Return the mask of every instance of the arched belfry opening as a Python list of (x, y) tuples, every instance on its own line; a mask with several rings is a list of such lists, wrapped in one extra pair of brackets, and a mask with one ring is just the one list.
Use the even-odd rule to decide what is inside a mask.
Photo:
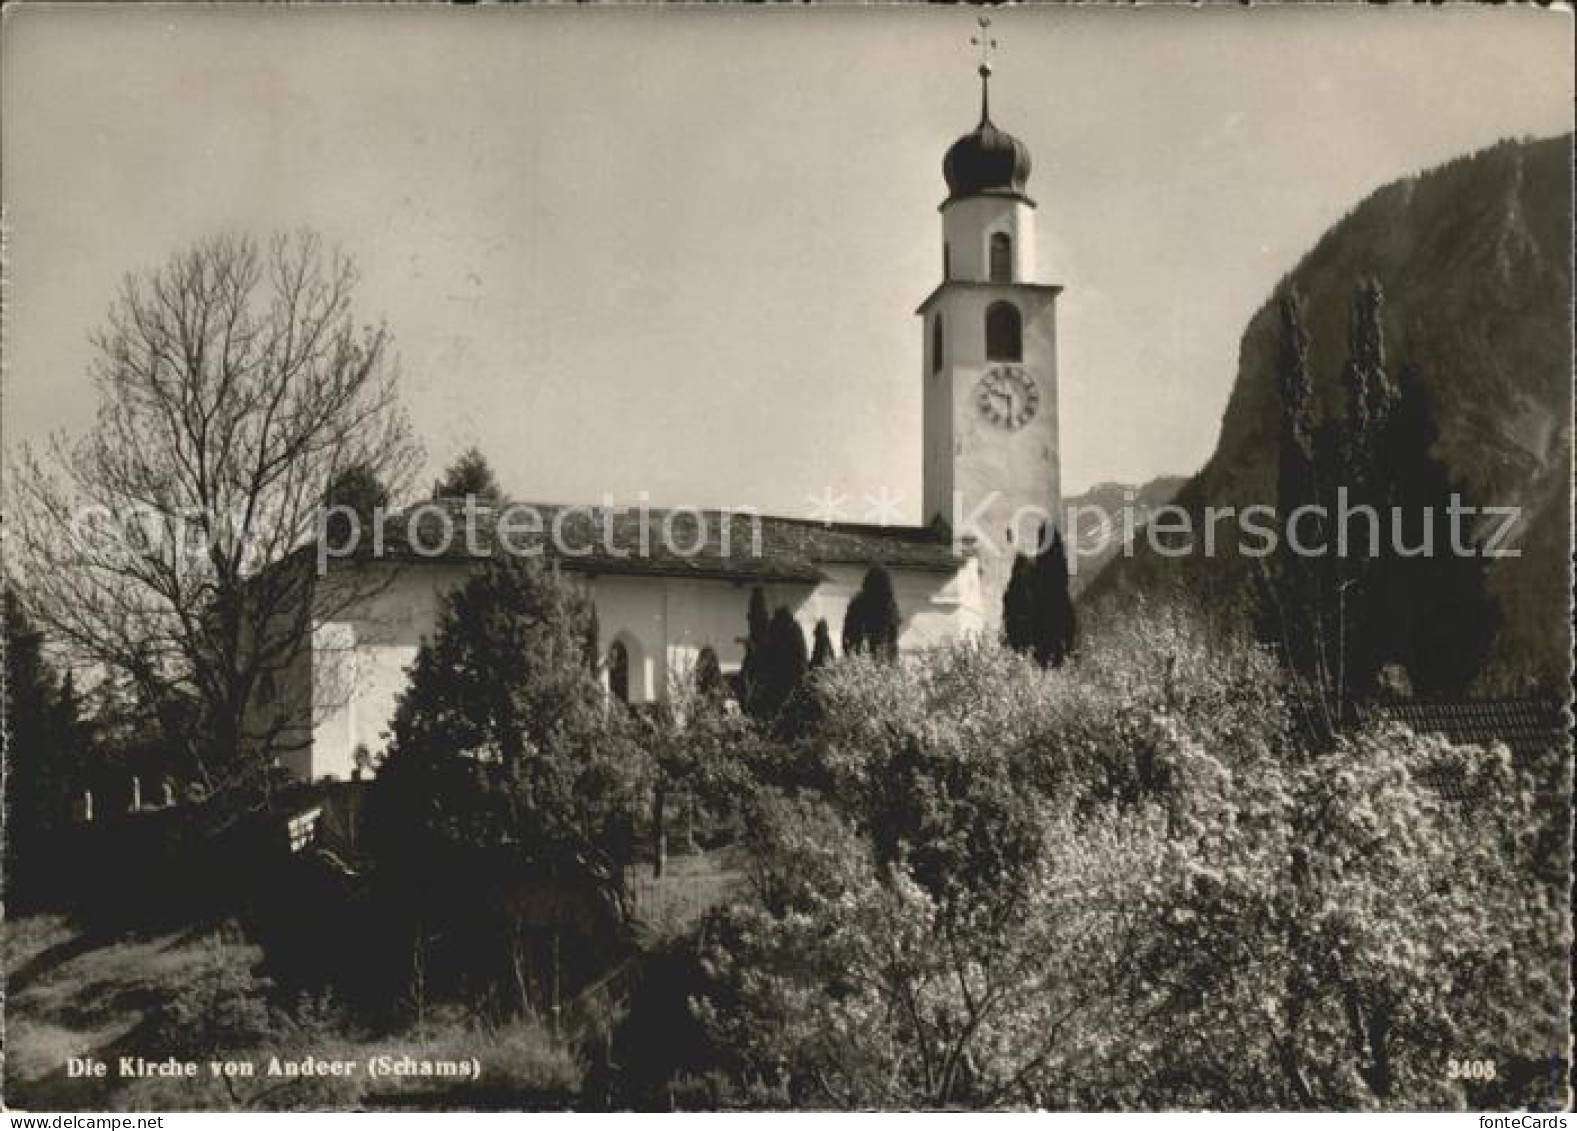
[(986, 358), (992, 361), (1023, 361), (1022, 320), (1017, 306), (1008, 301), (998, 301), (988, 306), (985, 315)]

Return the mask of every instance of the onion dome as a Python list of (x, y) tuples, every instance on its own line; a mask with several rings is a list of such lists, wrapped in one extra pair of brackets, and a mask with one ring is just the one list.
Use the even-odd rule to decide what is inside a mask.
[(983, 64), (979, 70), (982, 81), (982, 100), (981, 119), (975, 130), (957, 140), (948, 150), (944, 158), (943, 171), (949, 190), (948, 202), (974, 195), (1003, 195), (1028, 199), (1025, 190), (1032, 166), (1030, 153), (1023, 143), (991, 122), (989, 115), (989, 87), (990, 65)]

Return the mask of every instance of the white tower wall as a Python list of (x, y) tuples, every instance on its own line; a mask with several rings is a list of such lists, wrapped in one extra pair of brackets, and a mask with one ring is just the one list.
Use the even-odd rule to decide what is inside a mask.
[(1005, 196), (980, 195), (949, 202), (942, 210), (943, 234), (949, 281), (989, 282), (991, 236), (1005, 232), (1012, 241), (1012, 282), (1033, 281), (1036, 277), (1034, 207), (1023, 199)]

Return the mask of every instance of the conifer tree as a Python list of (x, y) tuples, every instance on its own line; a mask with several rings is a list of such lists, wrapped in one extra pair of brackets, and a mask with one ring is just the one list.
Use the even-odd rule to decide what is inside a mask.
[(584, 646), (589, 672), (595, 678), (600, 677), (603, 664), (600, 643), (600, 622), (595, 602), (587, 598), (587, 611), (584, 623)]
[(1003, 601), (1003, 638), (1006, 645), (1016, 651), (1030, 655), (1043, 667), (1058, 667), (1071, 655), (1076, 635), (1076, 618), (1071, 597), (1066, 553), (1059, 531), (1053, 527), (1048, 542), (1044, 526), (1039, 537), (1044, 546), (1033, 558), (1023, 555), (1016, 556)]
[(809, 656), (803, 632), (790, 610), (780, 605), (773, 615), (768, 632), (766, 676), (766, 705), (771, 716), (782, 712), (800, 687), (809, 668)]
[(1308, 360), (1309, 340), (1303, 326), (1302, 297), (1294, 290), (1282, 298), (1279, 308), (1281, 335), (1277, 361), (1276, 380), (1280, 401), (1280, 442), (1278, 454), (1277, 509), (1283, 518), (1299, 507), (1315, 502), (1318, 496), (1315, 468), (1315, 439), (1316, 423)]
[(364, 850), (371, 861), (369, 899), (415, 941), (425, 937), (424, 923), (442, 922), (445, 941), (429, 971), (464, 982), (508, 1010), (524, 1012), (556, 992), (557, 956), (569, 958), (575, 946), (600, 946), (592, 932), (560, 949), (559, 932), (574, 929), (559, 911), (497, 914), (500, 892), (518, 892), (549, 875), (560, 890), (582, 893), (604, 923), (616, 921), (626, 896), (624, 867), (636, 856), (642, 820), (662, 780), (640, 715), (608, 708), (608, 695), (588, 671), (588, 601), (580, 590), (535, 558), (502, 554), (486, 561), (467, 583), (443, 597), (433, 635), (420, 646), (389, 728), (389, 744), (366, 800)]
[(1393, 512), (1388, 518), (1384, 553), (1372, 571), (1369, 599), (1369, 660), (1361, 675), (1372, 682), (1387, 663), (1402, 664), (1416, 693), (1430, 697), (1457, 697), (1465, 694), (1486, 659), (1501, 621), (1500, 605), (1487, 584), (1488, 561), (1471, 529), (1451, 530), (1450, 501), (1462, 495), (1461, 487), (1432, 452), (1438, 436), (1426, 389), (1416, 365), (1405, 364), (1398, 380), (1398, 401), (1379, 444), (1378, 465)]
[(864, 651), (865, 631), (865, 595), (863, 588), (852, 596), (846, 609), (841, 632), (841, 641), (842, 651), (845, 656), (851, 656)]
[(1034, 561), (1026, 555), (1018, 552), (1014, 559), (1009, 582), (1003, 595), (1003, 641), (1008, 648), (1020, 653), (1030, 653), (1034, 646)]
[(843, 641), (845, 655), (867, 652), (884, 662), (897, 659), (901, 619), (890, 574), (879, 562), (868, 569), (860, 589), (851, 600), (844, 620)]
[(751, 717), (760, 717), (763, 705), (759, 698), (764, 694), (769, 637), (770, 617), (764, 591), (759, 585), (752, 589), (747, 610), (747, 633), (744, 643), (744, 656), (740, 670), (741, 704)]
[(496, 502), (502, 499), (502, 492), (491, 466), (479, 449), (473, 446), (463, 452), (433, 486), (433, 499), (463, 499), (471, 495), (481, 501)]
[(467, 584), (443, 598), (436, 634), (424, 642), (410, 668), (410, 683), (398, 702), (391, 726), (390, 765), (409, 756), (441, 763), (483, 751), (511, 774), (552, 747), (571, 719), (594, 729), (604, 716), (604, 694), (589, 674), (591, 601), (536, 559), (505, 555), (490, 560)]
[(9, 588), (4, 596), (5, 727), (0, 729), (5, 773), (5, 875), (8, 906), (13, 910), (46, 901), (55, 865), (53, 837), (71, 821), (71, 806), (87, 779), (85, 762), (90, 740), (71, 673), (61, 679), (44, 653), (44, 638)]
[(324, 501), (327, 511), (326, 534), (335, 546), (347, 545), (352, 535), (350, 516), (338, 508), (346, 508), (354, 515), (358, 528), (355, 532), (357, 536), (366, 537), (373, 524), (376, 513), (390, 504), (390, 493), (373, 468), (364, 462), (356, 462), (340, 471), (329, 484)]
[(726, 683), (715, 651), (709, 647), (702, 649), (698, 655), (694, 672), (695, 690), (702, 703), (716, 704), (721, 702), (726, 694)]
[[(1281, 646), (1289, 668), (1308, 682), (1331, 727), (1350, 724), (1362, 699), (1381, 693), (1381, 673), (1399, 664), (1408, 676), (1392, 685), (1411, 685), (1420, 695), (1453, 696), (1466, 692), (1489, 650), (1501, 613), (1486, 585), (1486, 563), (1475, 545), (1453, 545), (1449, 508), (1455, 484), (1431, 451), (1438, 437), (1423, 383), (1411, 364), (1394, 380), (1386, 364), (1383, 293), (1377, 281), (1364, 280), (1355, 287), (1349, 329), (1349, 353), (1341, 373), (1342, 411), (1315, 423), (1304, 333), (1296, 294), (1282, 303), (1282, 342), (1277, 371), (1281, 410), (1277, 506), (1282, 536), (1261, 603), (1260, 626), (1265, 638)], [(1312, 502), (1324, 507), (1325, 523), (1303, 515), (1296, 526), (1302, 553), (1286, 535), (1293, 515)]]
[(793, 720), (785, 717), (798, 706), (799, 693), (810, 664), (804, 634), (790, 610), (780, 605), (770, 618), (760, 643), (749, 648), (747, 656), (751, 669), (744, 706), (747, 713), (758, 722), (785, 731), (793, 731)]
[(1349, 356), (1341, 375), (1345, 410), (1343, 475), (1330, 478), (1346, 490), (1346, 509), (1339, 495), (1327, 500), (1334, 521), (1341, 524), (1344, 508), (1349, 517), (1337, 533), (1334, 612), (1337, 649), (1338, 714), (1343, 722), (1349, 721), (1358, 700), (1372, 691), (1388, 650), (1384, 641), (1394, 611), (1386, 607), (1377, 580), (1378, 560), (1387, 553), (1387, 524), (1394, 499), (1386, 471), (1386, 441), (1398, 394), (1386, 366), (1383, 324), (1383, 293), (1377, 281), (1366, 278), (1355, 287), (1349, 332)]
[(1059, 530), (1052, 528), (1050, 544), (1037, 556), (1032, 575), (1032, 590), (1036, 606), (1034, 620), (1034, 657), (1042, 667), (1059, 667), (1072, 653), (1076, 635), (1075, 615), (1070, 593), (1070, 578), (1065, 549)]
[(1396, 388), (1386, 367), (1383, 325), (1384, 294), (1377, 280), (1365, 279), (1355, 287), (1349, 330), (1349, 356), (1343, 368), (1342, 382), (1345, 410), (1346, 481), (1350, 492), (1364, 497), (1355, 500), (1383, 506), (1383, 485), (1375, 475), (1387, 422), (1396, 400)]
[(814, 632), (814, 639), (810, 665), (811, 669), (818, 669), (826, 666), (833, 662), (835, 655), (828, 625), (824, 617), (817, 621)]
[(757, 586), (752, 589), (747, 612), (748, 643), (759, 648), (763, 646), (767, 640), (771, 617), (763, 588)]
[(1330, 703), (1333, 672), (1326, 653), (1328, 592), (1331, 588), (1330, 567), (1326, 559), (1299, 555), (1286, 535), (1295, 520), (1300, 545), (1323, 545), (1328, 528), (1313, 507), (1327, 502), (1320, 469), (1338, 467), (1342, 459), (1340, 431), (1319, 423), (1315, 410), (1302, 296), (1294, 288), (1279, 303), (1280, 338), (1274, 377), (1279, 398), (1278, 471), (1276, 486), (1277, 527), (1281, 535), (1260, 589), (1256, 619), (1261, 638), (1279, 649), (1288, 668), (1310, 684), (1316, 704)]

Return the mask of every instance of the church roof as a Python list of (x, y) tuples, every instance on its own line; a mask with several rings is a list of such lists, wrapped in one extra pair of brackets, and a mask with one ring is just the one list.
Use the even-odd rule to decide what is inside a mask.
[(1020, 140), (996, 126), (987, 118), (983, 118), (975, 130), (956, 141), (948, 150), (944, 158), (943, 171), (949, 190), (948, 202), (975, 195), (1003, 195), (1029, 201), (1025, 189), (1033, 165), (1029, 151)]
[[(464, 501), (447, 499), (413, 507), (387, 521), (383, 556), (403, 561), (457, 561), (490, 556), (502, 549), (529, 550), (578, 572), (815, 583), (826, 579), (826, 566), (882, 564), (890, 569), (952, 574), (963, 564), (946, 531), (936, 527), (866, 525), (691, 508), (624, 507), (506, 502), (476, 505), (475, 535), (467, 545)], [(444, 538), (446, 524), (453, 534)]]
[(992, 122), (989, 115), (989, 65), (982, 64), (979, 72), (982, 80), (982, 101), (980, 121), (974, 130), (960, 138), (946, 151), (942, 170), (950, 193), (945, 203), (975, 195), (999, 195), (1017, 198), (1034, 205), (1025, 192), (1032, 165), (1030, 152), (1024, 143)]

